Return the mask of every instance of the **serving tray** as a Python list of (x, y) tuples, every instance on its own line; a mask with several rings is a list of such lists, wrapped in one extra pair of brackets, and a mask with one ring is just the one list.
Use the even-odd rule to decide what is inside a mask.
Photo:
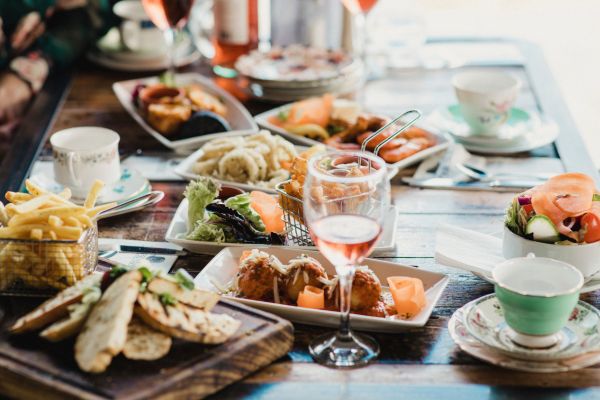
[[(287, 353), (293, 344), (293, 328), (290, 323), (276, 316), (224, 299), (213, 309), (217, 313), (226, 313), (242, 321), (242, 326), (234, 337), (222, 345), (210, 346), (175, 340), (169, 354), (157, 361), (135, 361), (126, 359), (121, 355), (115, 357), (106, 372), (96, 375), (83, 372), (76, 365), (73, 353), (74, 339), (56, 343), (50, 343), (33, 334), (12, 337), (8, 335), (6, 328), (17, 318), (38, 304), (34, 301), (24, 302), (20, 298), (19, 302), (0, 301), (0, 316), (2, 320), (0, 331), (0, 393), (14, 398), (25, 399), (92, 399), (203, 398), (271, 363)], [(2, 319), (2, 311), (6, 313)]]

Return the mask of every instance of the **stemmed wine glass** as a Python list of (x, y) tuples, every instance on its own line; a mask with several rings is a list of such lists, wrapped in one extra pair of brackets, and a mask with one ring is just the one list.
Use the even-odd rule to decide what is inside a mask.
[(176, 47), (175, 42), (177, 31), (185, 26), (194, 0), (142, 0), (143, 6), (147, 14), (155, 25), (163, 32), (168, 48), (168, 75), (173, 83), (175, 76), (175, 67)]
[(357, 53), (366, 69), (366, 54), (367, 34), (366, 19), (369, 12), (376, 4), (378, 0), (341, 0), (343, 4), (354, 17), (357, 30), (355, 37), (358, 38), (358, 44), (359, 48)]
[(352, 284), (356, 267), (370, 254), (381, 235), (384, 216), (390, 200), (390, 186), (384, 161), (371, 153), (356, 151), (329, 151), (309, 159), (304, 188), (304, 216), (314, 242), (320, 251), (335, 267), (338, 278), (341, 318), (339, 332), (319, 337), (312, 341), (309, 347), (311, 354), (316, 361), (327, 366), (338, 368), (355, 367), (366, 364), (376, 358), (379, 353), (379, 347), (375, 340), (369, 336), (355, 333), (351, 330), (349, 318)]

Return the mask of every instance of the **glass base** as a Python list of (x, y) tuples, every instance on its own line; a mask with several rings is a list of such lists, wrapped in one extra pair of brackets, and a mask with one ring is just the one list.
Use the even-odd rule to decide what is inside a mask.
[(349, 337), (338, 336), (338, 333), (328, 334), (322, 335), (316, 338), (310, 343), (309, 348), (310, 353), (316, 362), (322, 365), (332, 368), (355, 368), (367, 365), (372, 361), (376, 359), (380, 351), (378, 343), (370, 336), (352, 332)]

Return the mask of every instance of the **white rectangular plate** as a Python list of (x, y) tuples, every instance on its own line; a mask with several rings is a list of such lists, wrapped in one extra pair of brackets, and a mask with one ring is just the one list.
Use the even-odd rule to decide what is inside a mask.
[[(193, 253), (206, 254), (216, 254), (224, 248), (227, 247), (235, 248), (240, 247), (244, 248), (251, 246), (258, 248), (261, 247), (271, 247), (273, 246), (255, 244), (255, 245), (232, 243), (220, 243), (190, 240), (181, 238), (188, 230), (188, 200), (184, 199), (179, 206), (172, 220), (165, 236), (165, 240), (182, 247)], [(381, 238), (374, 250), (375, 255), (394, 250), (395, 246), (398, 215), (396, 207), (391, 205), (385, 217), (385, 223), (383, 227), (383, 233)], [(315, 246), (284, 246), (300, 250), (316, 250)]]
[[(367, 259), (362, 263), (373, 270), (383, 284), (386, 285), (386, 278), (390, 276), (407, 276), (422, 279), (426, 293), (426, 307), (417, 315), (409, 320), (403, 320), (399, 318), (382, 318), (351, 314), (351, 324), (354, 329), (375, 332), (398, 332), (406, 329), (425, 326), (449, 279), (446, 275), (390, 262), (373, 259)], [(243, 251), (254, 247), (250, 246), (225, 248), (217, 254), (195, 278), (196, 287), (210, 291), (219, 292), (215, 284), (220, 288), (227, 287), (237, 273), (239, 266), (239, 259)], [(242, 303), (280, 316), (294, 322), (336, 328), (339, 324), (340, 312), (317, 310), (273, 303), (226, 296)], [(276, 256), (284, 263), (301, 254), (306, 254), (318, 260), (323, 266), (328, 274), (335, 274), (335, 268), (318, 252), (300, 251), (296, 249), (270, 247), (264, 250)]]
[[(198, 179), (201, 175), (199, 175), (193, 171), (193, 166), (203, 153), (202, 147), (200, 148), (181, 161), (174, 169), (175, 173), (185, 179), (190, 180)], [(213, 177), (214, 179), (223, 184), (240, 188), (247, 191), (258, 190), (273, 194), (277, 193), (276, 190), (255, 185), (222, 180), (217, 179)], [(305, 151), (307, 147), (299, 146), (295, 146), (298, 153)], [(250, 135), (250, 133), (239, 133), (231, 136), (245, 136)]]
[(197, 73), (186, 73), (182, 74), (177, 74), (176, 83), (181, 86), (193, 83), (198, 84), (209, 93), (223, 100), (227, 110), (225, 118), (229, 123), (232, 129), (231, 131), (210, 134), (181, 140), (171, 140), (164, 136), (149, 125), (136, 108), (132, 101), (132, 93), (136, 85), (141, 84), (154, 84), (159, 82), (159, 76), (150, 77), (117, 82), (113, 84), (113, 90), (121, 104), (134, 120), (147, 132), (168, 148), (183, 151), (189, 151), (190, 148), (197, 148), (199, 144), (204, 143), (214, 138), (239, 134), (243, 132), (250, 133), (256, 133), (258, 130), (258, 126), (244, 106), (234, 97), (227, 92), (216, 85), (209, 79)]
[[(443, 134), (438, 130), (423, 124), (419, 123), (415, 124), (433, 134), (437, 137), (437, 144), (434, 146), (421, 151), (396, 163), (391, 164), (387, 164), (389, 168), (398, 171), (425, 159), (447, 148), (450, 144), (451, 140), (447, 135)], [(270, 117), (288, 109), (292, 104), (287, 104), (255, 116), (255, 120), (261, 128), (267, 129), (272, 132), (280, 135), (293, 142), (309, 146), (320, 144), (318, 141), (290, 133), (284, 129), (269, 122)]]

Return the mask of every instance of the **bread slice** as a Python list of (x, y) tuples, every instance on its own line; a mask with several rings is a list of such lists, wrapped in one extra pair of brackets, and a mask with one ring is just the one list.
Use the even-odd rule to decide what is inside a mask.
[(159, 359), (166, 355), (170, 350), (172, 342), (171, 337), (150, 327), (138, 318), (134, 316), (128, 326), (127, 333), (127, 339), (123, 351), (123, 355), (129, 359), (138, 360), (154, 360)]
[(177, 283), (165, 278), (158, 277), (153, 279), (148, 286), (148, 290), (156, 294), (167, 293), (174, 297), (177, 301), (193, 307), (209, 311), (218, 303), (220, 296), (216, 293), (204, 290), (196, 289), (191, 290), (189, 289), (183, 288)]
[(75, 358), (80, 368), (86, 372), (99, 373), (105, 371), (114, 356), (121, 352), (125, 344), (127, 335), (127, 327), (132, 317), (134, 304), (139, 290), (142, 276), (139, 271), (135, 270), (123, 275), (108, 287), (100, 300), (93, 308), (83, 328), (76, 341), (75, 348)]
[(227, 315), (218, 315), (186, 305), (180, 302), (170, 305), (164, 305), (156, 294), (149, 292), (139, 293), (135, 312), (143, 321), (155, 329), (174, 337), (189, 341), (207, 344), (216, 344), (225, 342), (235, 333), (242, 323)]
[(90, 286), (95, 285), (99, 286), (102, 278), (102, 274), (93, 274), (86, 277), (72, 286), (62, 291), (52, 298), (48, 300), (29, 313), (17, 320), (10, 329), (11, 333), (18, 334), (39, 329), (59, 320), (69, 315), (68, 306), (81, 301), (84, 294), (84, 289)]
[(76, 317), (70, 316), (51, 325), (41, 332), (40, 331), (40, 336), (47, 340), (54, 342), (57, 342), (73, 336), (80, 332), (83, 326), (87, 316), (87, 314), (78, 314)]

